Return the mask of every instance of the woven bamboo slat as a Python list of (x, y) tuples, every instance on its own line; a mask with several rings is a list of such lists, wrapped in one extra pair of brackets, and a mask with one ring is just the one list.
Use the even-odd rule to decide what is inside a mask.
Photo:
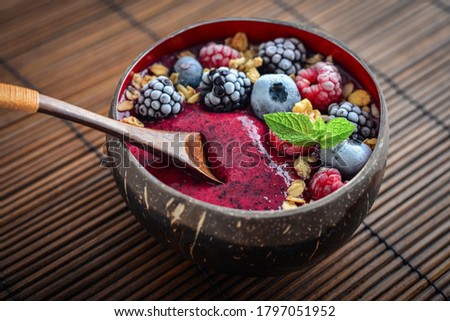
[(329, 257), (307, 270), (276, 277), (255, 278), (225, 275), (199, 267), (166, 249), (145, 232), (127, 209), (118, 192), (109, 170), (100, 167), (104, 135), (88, 128), (41, 115), (30, 116), (9, 111), (0, 111), (0, 171), (1, 177), (0, 300), (189, 300), (444, 300), (450, 297), (450, 138), (449, 80), (448, 65), (450, 61), (450, 8), (448, 3), (398, 0), (380, 2), (330, 1), (186, 1), (176, 0), (155, 2), (106, 0), (92, 1), (35, 1), (24, 5), (16, 1), (3, 1), (0, 10), (0, 81), (33, 88), (50, 95), (101, 114), (106, 114), (115, 88), (123, 71), (140, 52), (162, 37), (186, 25), (205, 20), (230, 16), (250, 16), (277, 19), (315, 26), (339, 38), (366, 60), (376, 75), (388, 103), (391, 129), (390, 146), (385, 179), (371, 213), (347, 244)]

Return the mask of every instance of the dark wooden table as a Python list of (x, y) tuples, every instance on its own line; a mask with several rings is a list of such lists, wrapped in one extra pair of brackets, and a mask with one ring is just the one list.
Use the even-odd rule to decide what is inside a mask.
[(0, 299), (11, 300), (186, 299), (343, 300), (445, 300), (450, 296), (450, 134), (450, 89), (450, 1), (240, 1), (18, 1), (2, 0), (0, 6), (0, 81), (35, 88), (41, 92), (105, 115), (120, 75), (133, 58), (156, 40), (190, 23), (226, 16), (250, 16), (272, 18), (316, 26), (341, 39), (368, 62), (382, 86), (390, 110), (391, 143), (386, 175), (378, 198), (369, 216), (348, 243), (334, 254), (306, 272), (266, 278), (252, 278), (224, 275), (203, 269), (167, 250), (144, 231), (128, 210), (119, 195), (109, 171), (100, 167), (104, 134), (47, 116), (0, 111), (1, 149)]

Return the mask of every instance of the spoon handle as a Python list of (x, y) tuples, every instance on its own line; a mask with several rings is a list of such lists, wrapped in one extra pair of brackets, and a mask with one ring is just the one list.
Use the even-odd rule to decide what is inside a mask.
[(97, 114), (76, 106), (57, 99), (40, 94), (35, 90), (2, 83), (0, 83), (0, 109), (4, 108), (31, 113), (41, 112), (61, 118), (80, 123), (108, 134), (117, 137), (122, 140), (127, 141), (147, 147), (147, 151), (155, 151), (168, 156), (176, 162), (180, 166), (190, 169), (211, 181), (221, 183), (208, 168), (203, 148), (202, 138), (200, 133), (190, 132), (174, 132), (157, 130), (146, 128), (142, 128), (131, 125)]
[(31, 113), (41, 112), (82, 124), (127, 141), (131, 141), (143, 144), (153, 149), (171, 154), (168, 145), (176, 139), (181, 142), (184, 142), (184, 133), (179, 133), (160, 131), (149, 129), (142, 129), (125, 123), (119, 122), (110, 118), (91, 112), (87, 110), (54, 98), (43, 95), (34, 90), (7, 84), (0, 83), (0, 108), (4, 108)]
[(37, 91), (30, 89), (12, 85), (3, 83), (0, 83), (0, 108), (15, 110), (30, 113), (37, 113), (39, 106), (39, 94)]

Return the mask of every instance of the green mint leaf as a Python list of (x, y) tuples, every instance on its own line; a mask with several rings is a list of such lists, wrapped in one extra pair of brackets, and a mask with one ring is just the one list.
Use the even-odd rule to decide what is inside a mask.
[(270, 129), (281, 139), (296, 145), (305, 146), (311, 146), (318, 142), (322, 148), (326, 148), (334, 146), (348, 138), (354, 132), (355, 126), (347, 120), (343, 118), (336, 117), (325, 123), (321, 116), (313, 123), (306, 115), (302, 114), (287, 112), (278, 112), (264, 115), (265, 120)]
[(326, 131), (321, 138), (320, 136), (319, 142), (322, 148), (326, 148), (334, 146), (348, 138), (354, 131), (355, 128), (354, 125), (347, 120), (339, 117), (335, 117), (329, 121), (326, 125)]
[(292, 142), (295, 137), (299, 137), (299, 140), (302, 141), (308, 138), (304, 137), (309, 137), (313, 129), (313, 124), (309, 118), (305, 115), (296, 113), (286, 112), (277, 112), (279, 113), (265, 114), (264, 117), (266, 123), (269, 127), (280, 139), (285, 140)]
[(289, 139), (287, 139), (287, 141), (294, 145), (302, 146), (305, 147), (309, 147), (314, 145), (317, 143), (317, 139), (315, 137), (306, 135), (297, 135), (299, 136), (294, 136)]
[(321, 116), (313, 123), (313, 127), (312, 136), (315, 137), (315, 140), (320, 141), (322, 137), (326, 131), (326, 124)]

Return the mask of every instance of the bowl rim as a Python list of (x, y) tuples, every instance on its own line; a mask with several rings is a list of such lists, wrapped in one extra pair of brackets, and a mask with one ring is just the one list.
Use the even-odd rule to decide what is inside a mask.
[(212, 19), (195, 23), (179, 29), (160, 39), (148, 47), (139, 54), (125, 70), (117, 85), (110, 108), (109, 117), (117, 119), (116, 109), (118, 102), (121, 89), (129, 73), (133, 70), (134, 66), (152, 50), (163, 43), (187, 31), (204, 25), (229, 22), (250, 21), (257, 23), (266, 23), (283, 25), (311, 33), (315, 34), (339, 47), (346, 52), (363, 67), (374, 83), (377, 90), (378, 96), (380, 114), (377, 143), (368, 161), (355, 177), (348, 181), (343, 187), (321, 199), (312, 203), (293, 209), (285, 210), (281, 209), (277, 210), (246, 210), (226, 207), (205, 202), (194, 198), (178, 191), (162, 182), (146, 170), (131, 153), (130, 149), (126, 148), (122, 141), (112, 136), (107, 136), (107, 140), (114, 140), (119, 143), (119, 149), (129, 162), (134, 164), (140, 176), (151, 184), (156, 184), (165, 192), (176, 196), (185, 202), (202, 207), (210, 212), (220, 212), (223, 214), (238, 218), (255, 218), (262, 219), (285, 218), (311, 212), (325, 206), (328, 206), (347, 193), (355, 186), (363, 181), (373, 170), (377, 168), (377, 159), (381, 157), (386, 144), (388, 143), (388, 129), (387, 125), (388, 121), (387, 106), (380, 86), (374, 74), (363, 60), (351, 49), (341, 41), (329, 34), (317, 28), (307, 25), (273, 19), (249, 17), (230, 17), (226, 18)]

